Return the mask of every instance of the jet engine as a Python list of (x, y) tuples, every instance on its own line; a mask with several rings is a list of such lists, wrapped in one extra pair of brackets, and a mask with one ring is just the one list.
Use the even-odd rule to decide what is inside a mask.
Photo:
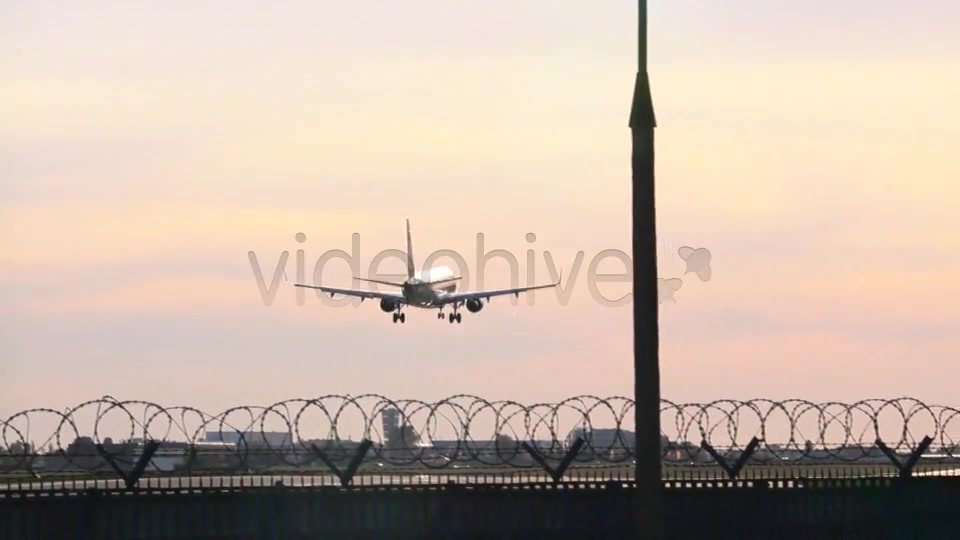
[(482, 301), (478, 299), (470, 299), (466, 301), (466, 307), (469, 312), (473, 313), (477, 313), (482, 309), (483, 305)]
[(396, 311), (397, 307), (398, 307), (396, 302), (388, 299), (382, 299), (380, 302), (380, 309), (385, 312), (391, 312)]

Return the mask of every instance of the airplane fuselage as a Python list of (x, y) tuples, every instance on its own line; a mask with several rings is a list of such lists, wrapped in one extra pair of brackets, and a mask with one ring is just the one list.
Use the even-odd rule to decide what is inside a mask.
[(452, 278), (456, 276), (449, 268), (441, 266), (427, 269), (404, 282), (401, 291), (403, 295), (410, 305), (422, 308), (433, 308), (437, 306), (437, 301), (442, 295), (456, 292), (458, 286), (456, 281), (445, 281), (441, 283), (431, 283)]

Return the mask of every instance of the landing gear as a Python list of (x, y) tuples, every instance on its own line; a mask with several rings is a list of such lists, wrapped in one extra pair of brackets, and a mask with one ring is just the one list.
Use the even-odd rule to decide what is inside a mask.
[(455, 303), (452, 305), (453, 313), (448, 314), (448, 319), (450, 324), (456, 323), (460, 324), (462, 319), (462, 315), (457, 311), (461, 304)]
[(438, 313), (437, 317), (439, 321), (440, 320), (444, 319), (444, 314), (442, 310)]
[(399, 312), (399, 311), (393, 314), (393, 322), (396, 323), (399, 321), (401, 324), (405, 323), (405, 313)]

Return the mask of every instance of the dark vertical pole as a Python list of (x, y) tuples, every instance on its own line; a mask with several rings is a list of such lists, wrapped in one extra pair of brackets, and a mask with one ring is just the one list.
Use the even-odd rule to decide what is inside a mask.
[(647, 0), (639, 0), (638, 13), (638, 64), (629, 125), (632, 133), (632, 219), (634, 348), (636, 465), (635, 474), (639, 499), (638, 516), (641, 538), (661, 538), (663, 534), (663, 509), (661, 472), (658, 292), (654, 157), (654, 130), (656, 125), (649, 79), (647, 71)]

